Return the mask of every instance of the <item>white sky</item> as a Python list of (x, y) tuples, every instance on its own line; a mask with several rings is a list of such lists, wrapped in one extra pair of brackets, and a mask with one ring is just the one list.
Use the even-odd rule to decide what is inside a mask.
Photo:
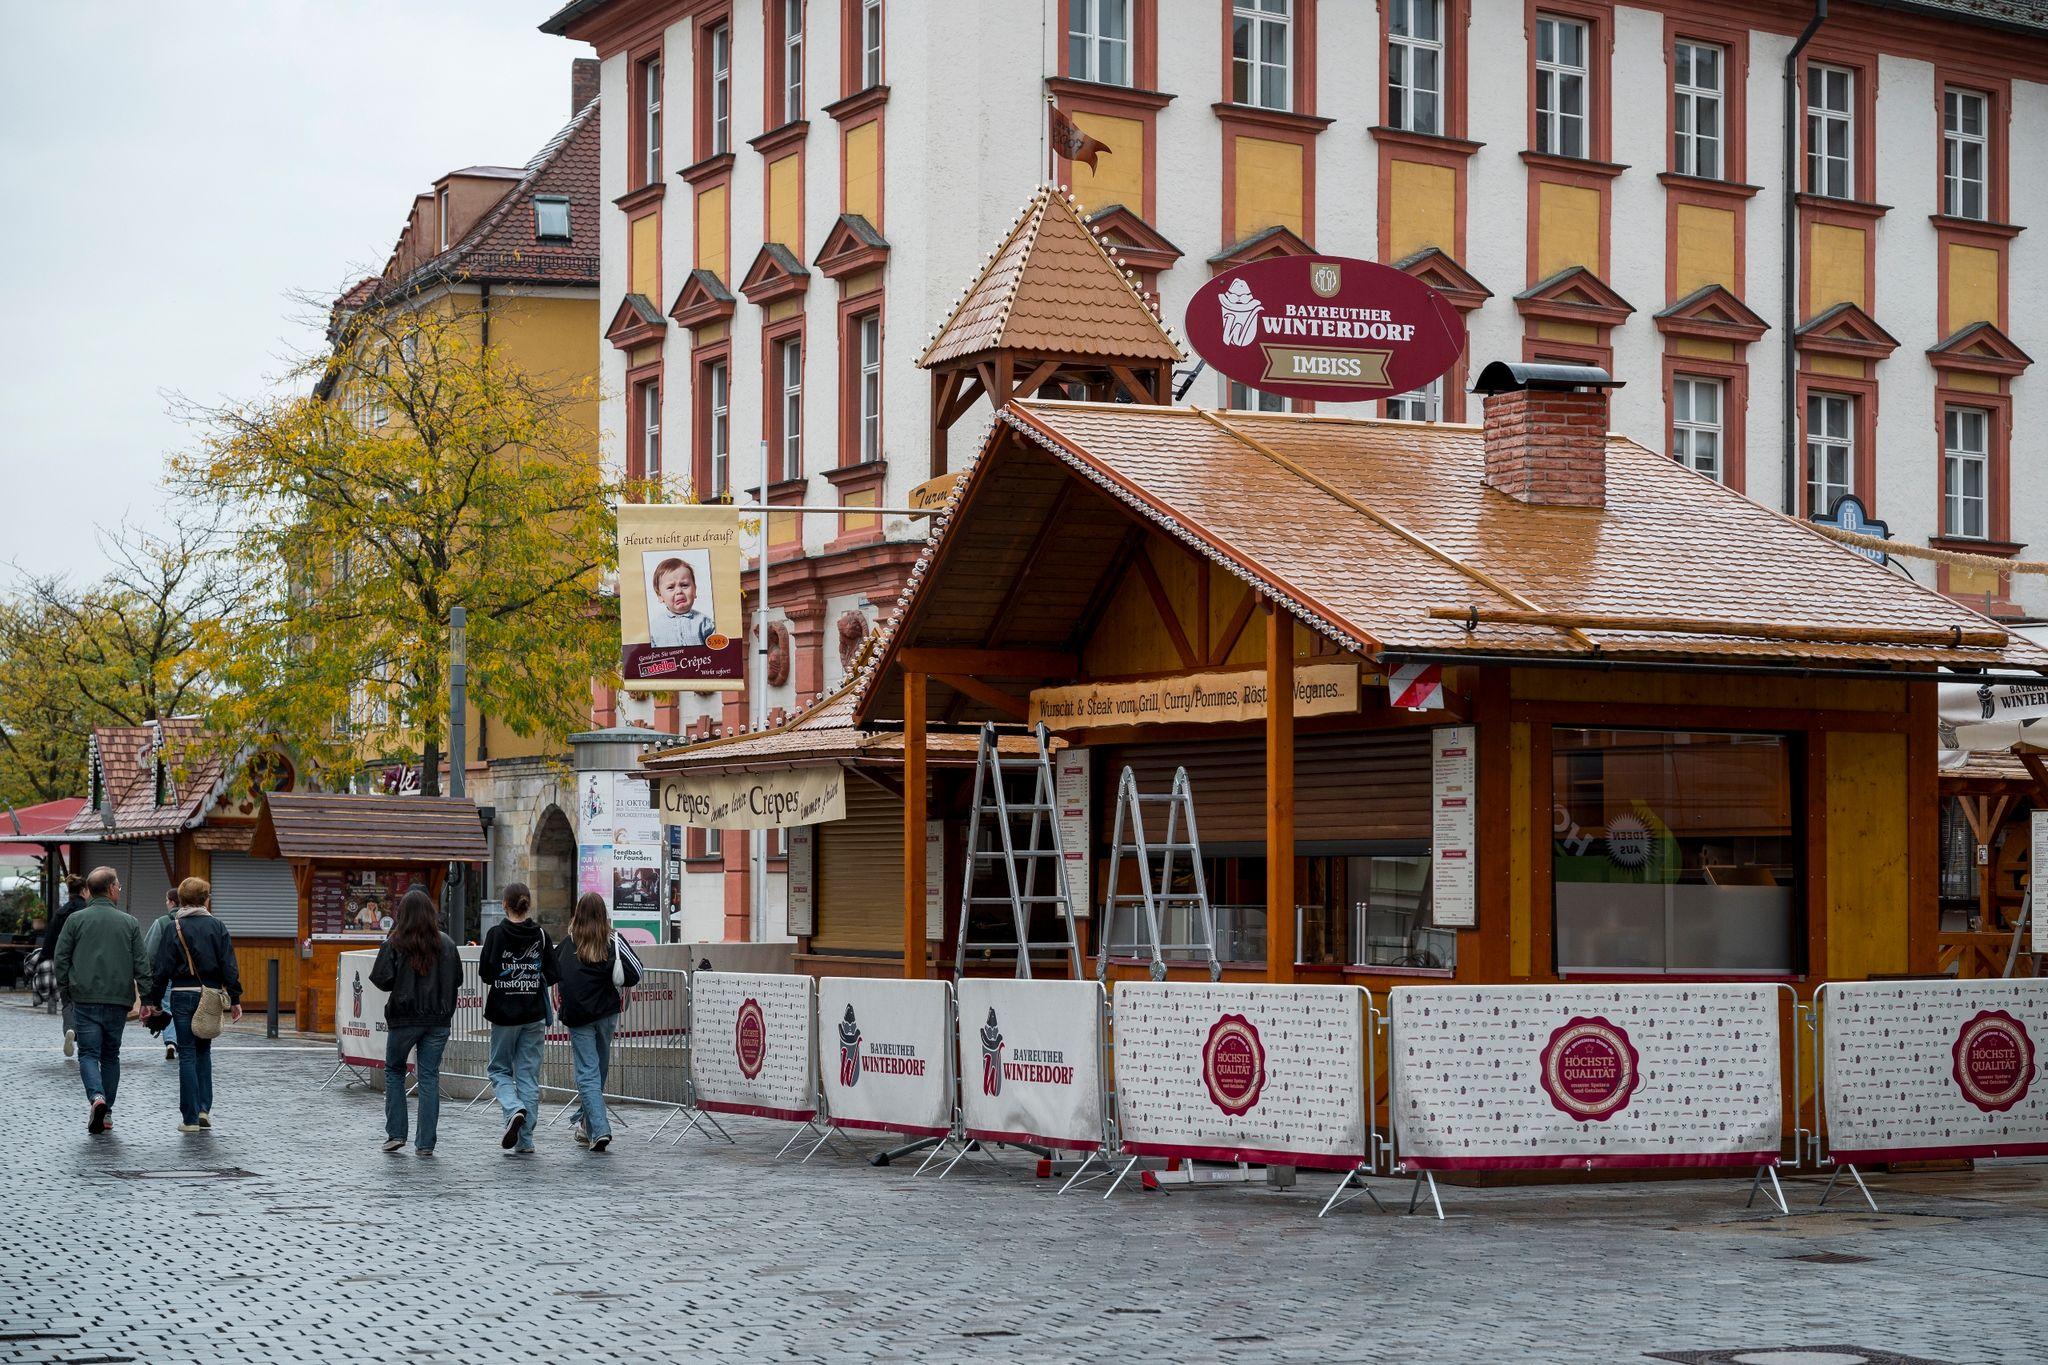
[(570, 61), (590, 48), (537, 32), (556, 0), (0, 0), (0, 485), (0, 586), (20, 570), (94, 576), (106, 567), (91, 528), (128, 518), (151, 530), (167, 523), (159, 481), (164, 454), (193, 440), (165, 401), (175, 392), (205, 403), (259, 395), (318, 339), (290, 293), (331, 292), (383, 264), (415, 196), (441, 174), (469, 163), (523, 165), (569, 117)]

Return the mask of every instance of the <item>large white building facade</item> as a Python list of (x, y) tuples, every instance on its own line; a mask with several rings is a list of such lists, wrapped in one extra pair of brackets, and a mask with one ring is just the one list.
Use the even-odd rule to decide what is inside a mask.
[[(1108, 151), (1054, 169), (1172, 322), (1213, 273), (1267, 254), (1314, 251), (1393, 263), (1433, 283), (1466, 313), (1468, 359), (1434, 391), (1379, 405), (1387, 416), (1452, 421), (1478, 417), (1461, 388), (1487, 359), (1597, 362), (1624, 383), (1612, 403), (1615, 428), (1770, 506), (1807, 517), (1852, 492), (1899, 542), (2011, 559), (2048, 539), (2048, 466), (2030, 435), (2048, 413), (2048, 383), (2029, 358), (2048, 351), (2048, 237), (2048, 182), (2037, 146), (2048, 127), (2048, 3), (2032, 0), (1835, 3), (1816, 27), (1812, 5), (1745, 0), (1632, 5), (1556, 0), (575, 0), (544, 27), (594, 46), (603, 63), (601, 294), (604, 452), (616, 468), (704, 496), (766, 492), (770, 501), (901, 506), (935, 472), (930, 384), (914, 363), (1047, 169), (1047, 96)], [(905, 517), (779, 517), (771, 527), (769, 708), (789, 712), (833, 687), (906, 569), (923, 529)], [(2048, 583), (1970, 563), (1908, 559), (1900, 571), (2000, 616), (2048, 616)], [(687, 731), (746, 715), (735, 700), (666, 707), (600, 696), (597, 717)], [(702, 914), (745, 924), (738, 860), (701, 849), (724, 889), (692, 891)], [(1184, 402), (1242, 406), (1270, 401), (1184, 368)], [(957, 469), (986, 429), (986, 406), (958, 419), (940, 458)], [(1789, 302), (1784, 288), (1788, 221), (1798, 257)]]

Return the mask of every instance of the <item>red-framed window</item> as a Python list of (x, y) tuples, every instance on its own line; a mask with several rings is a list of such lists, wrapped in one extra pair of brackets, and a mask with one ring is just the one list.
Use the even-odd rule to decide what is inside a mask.
[(842, 408), (840, 463), (845, 467), (869, 464), (884, 459), (883, 414), (884, 393), (882, 364), (883, 312), (879, 296), (871, 295), (841, 304)]
[(699, 346), (693, 354), (695, 457), (693, 475), (697, 501), (712, 501), (728, 496), (732, 490), (732, 428), (731, 417), (732, 383), (731, 349), (728, 340)]
[(661, 434), (662, 412), (662, 383), (659, 363), (635, 371), (628, 376), (629, 405), (628, 409), (629, 437), (627, 456), (627, 474), (630, 481), (660, 482), (664, 472)]
[(886, 84), (884, 0), (841, 0), (841, 93), (844, 97)]
[(1610, 160), (1611, 133), (1610, 104), (1613, 19), (1611, 7), (1582, 0), (1531, 0), (1526, 13), (1529, 53), (1528, 149), (1536, 155), (1605, 163)]
[(805, 363), (805, 337), (801, 318), (763, 331), (763, 355), (762, 430), (767, 443), (770, 484), (785, 483), (805, 477), (803, 454)]
[(807, 0), (764, 0), (766, 33), (765, 50), (766, 66), (764, 128), (773, 129), (805, 118), (805, 53)]
[(730, 153), (733, 143), (732, 106), (733, 27), (729, 5), (707, 13), (696, 22), (696, 161)]
[(629, 98), (632, 115), (629, 142), (631, 165), (630, 183), (636, 188), (663, 182), (663, 57), (658, 43), (651, 51), (636, 56), (631, 67)]

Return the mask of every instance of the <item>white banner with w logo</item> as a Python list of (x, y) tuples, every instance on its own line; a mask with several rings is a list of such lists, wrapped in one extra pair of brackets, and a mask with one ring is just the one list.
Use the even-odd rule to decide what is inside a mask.
[(985, 1141), (1030, 1143), (1069, 1150), (1095, 1151), (1104, 1144), (1105, 1112), (1102, 1068), (1104, 1001), (1102, 986), (1091, 981), (964, 978), (957, 983), (962, 1114), (968, 1136)]

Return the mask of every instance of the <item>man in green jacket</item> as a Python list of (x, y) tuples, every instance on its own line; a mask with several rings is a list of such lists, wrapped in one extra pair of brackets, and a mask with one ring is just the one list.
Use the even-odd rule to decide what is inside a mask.
[(90, 1106), (88, 1133), (99, 1134), (111, 1126), (111, 1109), (118, 1090), (121, 1039), (126, 1020), (139, 1014), (139, 1001), (150, 997), (150, 970), (139, 922), (118, 907), (121, 889), (116, 871), (101, 866), (86, 877), (87, 904), (67, 919), (56, 944), (55, 969), (57, 985), (75, 1004), (79, 1072)]

